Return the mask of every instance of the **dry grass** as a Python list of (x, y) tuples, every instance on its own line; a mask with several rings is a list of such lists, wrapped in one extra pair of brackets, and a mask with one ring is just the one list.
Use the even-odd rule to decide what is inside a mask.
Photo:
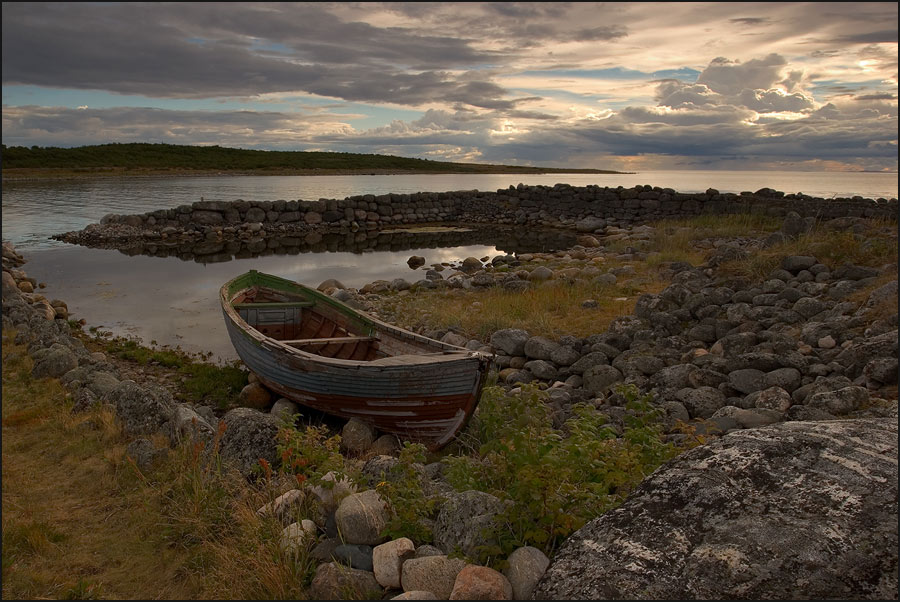
[[(406, 327), (420, 327), (446, 329), (454, 328), (482, 341), (487, 341), (495, 330), (510, 328), (523, 329), (534, 335), (556, 338), (566, 334), (583, 337), (605, 330), (611, 321), (617, 317), (632, 313), (637, 297), (644, 293), (657, 293), (666, 285), (647, 263), (634, 262), (635, 276), (621, 277), (615, 285), (598, 285), (587, 278), (551, 280), (523, 292), (510, 291), (498, 286), (488, 288), (482, 291), (468, 292), (457, 289), (424, 292), (414, 295), (392, 298), (388, 304), (397, 321)], [(597, 301), (597, 307), (583, 308), (582, 303), (587, 300)], [(603, 267), (619, 265), (611, 262)]]
[(279, 493), (273, 487), (250, 487), (244, 479), (213, 464), (203, 464), (196, 449), (186, 445), (170, 452), (169, 459), (144, 475), (123, 454), (127, 443), (111, 410), (99, 409), (77, 415), (70, 414), (65, 391), (55, 379), (31, 379), (32, 362), (22, 347), (12, 343), (14, 333), (3, 332), (3, 405), (2, 558), (4, 599), (75, 598), (159, 599), (256, 598), (302, 598), (312, 572), (306, 554), (296, 559), (283, 556), (279, 544), (282, 526), (275, 518), (257, 518), (254, 510)]
[(118, 484), (125, 441), (108, 410), (100, 410), (77, 416), (70, 415), (63, 388), (53, 379), (34, 380), (30, 377), (31, 359), (4, 334), (3, 355), (3, 572), (3, 598), (128, 597), (188, 597), (194, 592), (187, 584), (173, 578), (182, 560), (177, 553), (153, 546), (139, 493), (123, 494)]
[(850, 264), (877, 267), (897, 262), (898, 256), (896, 236), (893, 237), (876, 223), (865, 235), (844, 231), (836, 231), (819, 228), (807, 235), (763, 249), (756, 250), (746, 259), (723, 264), (722, 268), (724, 272), (754, 280), (765, 279), (774, 270), (780, 267), (782, 257), (794, 255), (805, 255), (817, 257), (818, 261), (833, 270), (845, 264)]
[[(571, 280), (554, 280), (525, 292), (512, 292), (498, 287), (469, 291), (457, 289), (421, 292), (407, 296), (387, 295), (381, 304), (392, 321), (407, 328), (454, 329), (485, 342), (496, 329), (521, 328), (532, 334), (554, 338), (568, 334), (583, 337), (604, 331), (614, 318), (633, 313), (635, 301), (642, 294), (660, 292), (669, 283), (658, 276), (658, 267), (665, 262), (685, 261), (694, 265), (703, 264), (710, 251), (695, 246), (698, 240), (741, 237), (764, 237), (781, 227), (783, 219), (762, 215), (738, 214), (734, 215), (704, 215), (689, 219), (663, 220), (654, 224), (655, 229), (648, 240), (622, 240), (606, 245), (612, 253), (623, 253), (629, 247), (648, 253), (646, 261), (627, 261), (636, 269), (633, 276), (620, 277), (616, 285), (594, 285), (587, 276)], [(845, 263), (879, 266), (897, 261), (895, 224), (871, 220), (864, 235), (818, 228), (808, 236), (753, 252), (748, 259), (724, 265), (723, 272), (752, 281), (764, 280), (778, 266), (785, 255), (813, 255), (833, 270)], [(567, 262), (554, 258), (541, 264), (551, 268), (583, 267), (591, 262)], [(627, 263), (610, 258), (595, 258), (592, 263), (603, 271)], [(598, 308), (586, 309), (580, 305), (589, 298), (598, 301)], [(535, 263), (521, 266), (529, 270), (539, 264)]]

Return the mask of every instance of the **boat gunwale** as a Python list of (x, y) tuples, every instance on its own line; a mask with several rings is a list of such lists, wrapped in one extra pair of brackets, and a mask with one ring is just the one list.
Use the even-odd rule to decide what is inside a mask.
[[(239, 279), (258, 275), (289, 286), (283, 292), (299, 292), (310, 295), (318, 301), (322, 301), (343, 313), (358, 319), (371, 328), (370, 337), (381, 330), (399, 338), (407, 338), (441, 350), (444, 357), (429, 355), (427, 364), (477, 361), (481, 364), (492, 360), (492, 354), (471, 350), (427, 337), (384, 322), (364, 312), (357, 310), (310, 287), (273, 275), (251, 270), (226, 282), (220, 289), (220, 299), (223, 310), (238, 329), (255, 340), (263, 348), (289, 356), (316, 363), (329, 365), (342, 368), (372, 369), (381, 372), (406, 371), (417, 366), (415, 361), (399, 365), (373, 365), (372, 360), (352, 360), (327, 357), (307, 352), (289, 345), (263, 334), (244, 320), (232, 305), (232, 300), (241, 292), (258, 284), (243, 287), (231, 291), (233, 284)], [(413, 358), (421, 354), (401, 354)]]

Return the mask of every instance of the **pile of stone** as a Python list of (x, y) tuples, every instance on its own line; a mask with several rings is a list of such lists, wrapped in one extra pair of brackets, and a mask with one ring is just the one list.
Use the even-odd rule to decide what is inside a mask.
[[(615, 421), (623, 416), (622, 397), (614, 392), (618, 385), (632, 384), (652, 396), (675, 430), (679, 421), (692, 422), (700, 429), (721, 433), (789, 420), (828, 419), (881, 412), (897, 383), (897, 280), (873, 287), (897, 266), (870, 267), (848, 264), (831, 270), (812, 256), (784, 256), (780, 266), (759, 283), (726, 276), (717, 268), (728, 260), (744, 258), (755, 250), (808, 231), (812, 223), (790, 213), (781, 231), (765, 239), (746, 237), (707, 241), (712, 252), (706, 264), (698, 267), (683, 262), (663, 264), (673, 282), (659, 294), (639, 297), (633, 315), (617, 318), (606, 331), (584, 338), (566, 336), (554, 341), (515, 328), (496, 331), (487, 344), (452, 331), (422, 331), (427, 335), (458, 346), (495, 353), (500, 382), (512, 386), (537, 380), (547, 386), (558, 425), (564, 423), (574, 402), (591, 400)], [(519, 291), (575, 279), (590, 279), (599, 284), (613, 284), (630, 273), (627, 265), (602, 272), (607, 242), (620, 241), (638, 244), (652, 235), (652, 226), (627, 229), (604, 227), (596, 237), (585, 234), (571, 250), (552, 254), (527, 254), (465, 259), (448, 276), (431, 268), (421, 280), (376, 281), (357, 291), (334, 291), (344, 301), (371, 311), (378, 294), (391, 291), (401, 294), (436, 288), (474, 289), (496, 285)], [(856, 229), (859, 221), (842, 218), (823, 223), (824, 228)], [(543, 265), (524, 269), (522, 262), (560, 259), (565, 267), (553, 269)], [(648, 256), (633, 248), (614, 258), (641, 261)], [(863, 290), (871, 290), (866, 299), (852, 300)]]
[[(853, 414), (866, 408), (873, 413), (879, 392), (897, 384), (897, 280), (876, 288), (860, 306), (847, 299), (851, 294), (874, 283), (882, 271), (850, 264), (831, 271), (811, 256), (788, 256), (764, 282), (749, 284), (716, 277), (710, 267), (679, 266), (673, 283), (657, 295), (643, 295), (638, 299), (633, 316), (616, 318), (606, 332), (583, 339), (567, 336), (555, 341), (514, 329), (498, 330), (491, 338), (502, 380), (508, 384), (538, 380), (554, 385), (556, 399), (593, 397), (607, 411), (619, 401), (613, 392), (617, 384), (633, 384), (645, 392), (651, 392), (673, 420), (707, 420), (724, 432), (787, 420), (826, 419)], [(887, 318), (871, 319), (875, 307), (895, 303)]]
[(528, 186), (520, 184), (492, 192), (473, 190), (433, 193), (362, 195), (341, 199), (254, 201), (198, 201), (191, 204), (134, 215), (108, 215), (81, 231), (62, 234), (57, 239), (79, 244), (129, 246), (141, 241), (191, 241), (248, 240), (287, 235), (302, 236), (309, 232), (352, 232), (378, 229), (398, 224), (407, 225), (442, 222), (545, 226), (593, 232), (606, 226), (626, 226), (666, 218), (688, 217), (708, 213), (755, 213), (784, 216), (793, 211), (810, 218), (871, 217), (897, 220), (897, 200), (853, 198), (824, 199), (763, 188), (755, 192), (725, 193), (710, 189), (702, 193), (681, 193), (668, 188), (644, 186), (610, 188), (596, 186), (574, 187), (567, 184)]
[[(319, 563), (309, 593), (317, 599), (375, 598), (382, 599), (528, 599), (550, 562), (542, 552), (532, 547), (521, 547), (510, 555), (508, 567), (501, 572), (449, 556), (454, 550), (474, 555), (474, 546), (484, 543), (479, 533), (503, 507), (499, 500), (485, 493), (474, 491), (449, 494), (435, 522), (435, 545), (417, 545), (407, 537), (391, 539), (381, 535), (390, 517), (388, 506), (375, 489), (360, 489), (348, 480), (329, 473), (324, 478), (335, 485), (328, 488), (319, 486), (290, 490), (257, 511), (259, 515), (273, 515), (283, 523), (281, 546), (288, 554), (309, 556)], [(379, 479), (392, 477), (383, 468), (398, 460), (389, 456), (375, 456), (366, 463), (364, 473)], [(311, 508), (314, 519), (304, 518), (302, 508)]]

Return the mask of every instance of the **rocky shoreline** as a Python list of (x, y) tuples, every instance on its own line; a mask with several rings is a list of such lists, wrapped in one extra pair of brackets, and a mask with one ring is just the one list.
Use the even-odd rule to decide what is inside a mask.
[[(631, 413), (616, 386), (633, 385), (662, 412), (671, 442), (686, 437), (682, 423), (711, 441), (658, 469), (619, 509), (599, 517), (574, 534), (552, 561), (533, 548), (517, 549), (503, 573), (449, 557), (454, 550), (472, 548), (471, 528), (501, 511), (501, 500), (479, 491), (455, 492), (442, 480), (440, 466), (421, 466), (428, 487), (444, 493), (435, 526), (435, 546), (416, 546), (407, 537), (386, 541), (378, 534), (388, 512), (376, 492), (347, 482), (344, 500), (335, 499), (334, 491), (289, 488), (268, 511), (279, 512), (313, 495), (324, 514), (285, 526), (285, 546), (317, 542), (312, 554), (321, 560), (311, 591), (320, 598), (339, 597), (341, 590), (398, 594), (397, 599), (499, 599), (797, 597), (891, 598), (897, 596), (897, 264), (874, 267), (849, 264), (830, 268), (811, 255), (784, 255), (778, 268), (757, 282), (736, 278), (719, 269), (722, 264), (810, 231), (815, 217), (785, 211), (783, 229), (763, 239), (747, 237), (710, 241), (712, 252), (704, 264), (661, 263), (672, 282), (661, 293), (641, 295), (632, 315), (618, 317), (603, 333), (553, 340), (518, 329), (499, 330), (487, 342), (466, 338), (451, 330), (424, 333), (456, 345), (494, 351), (501, 381), (511, 392), (527, 381), (541, 383), (556, 424), (563, 425), (578, 401), (594, 404), (620, 434)], [(161, 453), (147, 437), (161, 430), (173, 445), (185, 439), (211, 440), (220, 417), (227, 426), (220, 450), (247, 475), (260, 457), (277, 466), (274, 437), (285, 400), (217, 415), (212, 409), (176, 403), (163, 387), (126, 380), (102, 354), (90, 354), (69, 331), (64, 303), (44, 300), (20, 267), (24, 259), (3, 245), (3, 326), (17, 328), (17, 342), (28, 343), (35, 376), (57, 377), (72, 391), (75, 412), (98, 402), (111, 404), (134, 441), (128, 452), (142, 465)], [(574, 247), (556, 254), (500, 255), (486, 262), (470, 257), (448, 278), (433, 268), (417, 281), (376, 282), (355, 291), (332, 281), (320, 287), (345, 303), (379, 312), (378, 296), (389, 290), (428, 295), (434, 289), (480, 290), (499, 285), (515, 292), (581, 277), (611, 282), (622, 275), (599, 269), (611, 241), (636, 242), (647, 238), (654, 227), (634, 225), (660, 212), (668, 199), (641, 198), (642, 188), (635, 207), (611, 216), (525, 212), (521, 225), (564, 225), (581, 233)], [(79, 243), (122, 244), (158, 231), (160, 237), (245, 237), (336, 222), (342, 229), (339, 207), (324, 200), (295, 221), (281, 221), (281, 215), (301, 211), (291, 205), (272, 205), (273, 220), (262, 205), (200, 205), (173, 212), (188, 228), (169, 232), (171, 217), (110, 218), (73, 236)], [(397, 462), (397, 444), (354, 420), (344, 427), (344, 445), (355, 454), (370, 455), (362, 473), (384, 477)], [(444, 214), (442, 201), (411, 214), (376, 211), (365, 227), (416, 220), (472, 218), (521, 220), (522, 203), (504, 218), (476, 207), (495, 206), (496, 198), (478, 205), (469, 196), (463, 214)], [(841, 211), (884, 217), (882, 204), (896, 220), (896, 201), (849, 201)], [(823, 219), (829, 208), (817, 213), (822, 228), (863, 229), (865, 219), (845, 215)], [(724, 201), (711, 193), (701, 207), (758, 206), (739, 195)], [(565, 267), (521, 266), (534, 259), (562, 259)], [(267, 220), (225, 226), (228, 219), (258, 218), (265, 211)], [(648, 257), (635, 247), (624, 254), (639, 262)], [(563, 195), (564, 188), (530, 187)], [(678, 200), (677, 216), (693, 198)], [(788, 205), (803, 209), (803, 199), (793, 198)]]
[(58, 240), (87, 246), (125, 249), (149, 243), (207, 243), (211, 245), (241, 242), (264, 248), (269, 239), (277, 237), (302, 238), (327, 234), (354, 234), (394, 227), (437, 223), (498, 225), (568, 229), (586, 233), (600, 233), (607, 227), (628, 227), (665, 218), (690, 217), (705, 214), (733, 214), (746, 213), (784, 217), (792, 211), (804, 218), (827, 219), (842, 217), (866, 217), (897, 221), (898, 199), (866, 199), (862, 197), (823, 199), (800, 194), (787, 194), (767, 188), (735, 195), (710, 189), (703, 193), (682, 193), (666, 188), (644, 186), (611, 188), (595, 186), (575, 187), (563, 183), (552, 186), (528, 186), (521, 184), (494, 192), (484, 191), (422, 192), (410, 194), (358, 195), (341, 199), (253, 201), (198, 201), (191, 204), (134, 215), (111, 214), (81, 230), (57, 235)]

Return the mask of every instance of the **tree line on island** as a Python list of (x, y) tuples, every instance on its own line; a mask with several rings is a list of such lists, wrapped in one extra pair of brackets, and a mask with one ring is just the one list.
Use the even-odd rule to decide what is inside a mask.
[(180, 170), (197, 171), (296, 171), (300, 172), (319, 171), (361, 172), (372, 171), (439, 173), (620, 173), (609, 170), (537, 167), (446, 162), (387, 155), (313, 151), (282, 151), (239, 149), (217, 146), (195, 146), (154, 143), (111, 143), (70, 148), (2, 145), (2, 165), (4, 170), (17, 169), (62, 169), (93, 172), (105, 170), (128, 171)]

